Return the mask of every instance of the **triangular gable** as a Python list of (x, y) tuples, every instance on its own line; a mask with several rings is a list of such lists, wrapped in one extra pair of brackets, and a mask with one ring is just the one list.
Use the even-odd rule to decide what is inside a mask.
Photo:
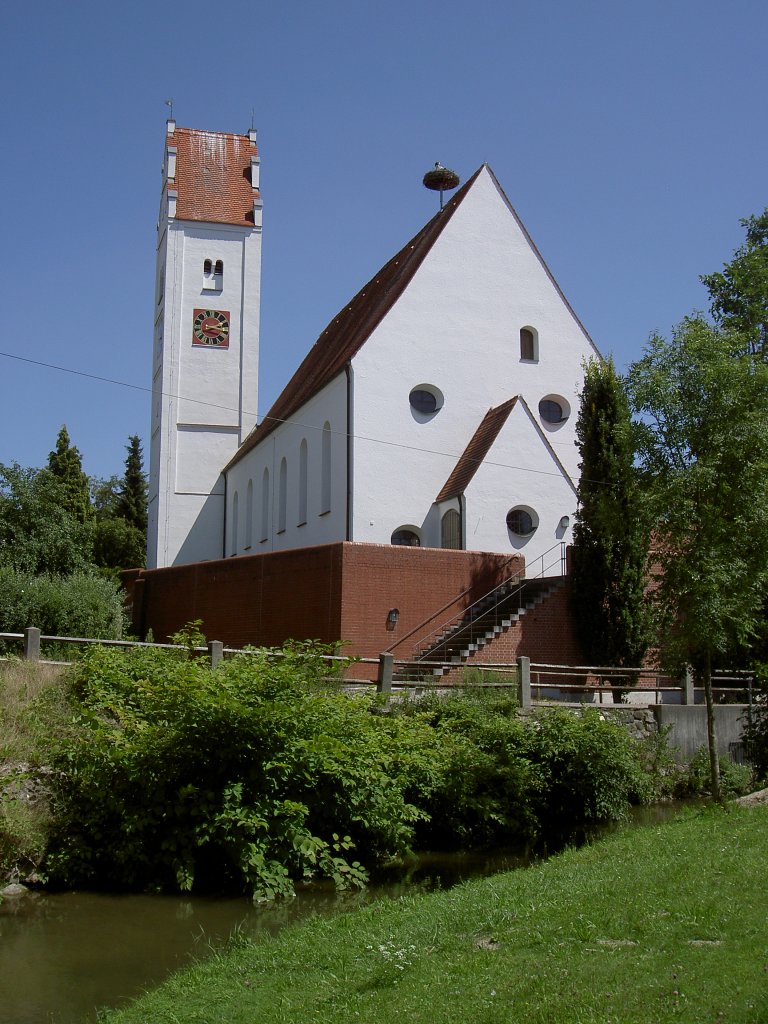
[(363, 345), (403, 292), (482, 170), (483, 164), (431, 220), (368, 282), (324, 330), (262, 421), (246, 438), (233, 458), (225, 468), (226, 472), (266, 437), (281, 423), (289, 419), (311, 398), (336, 377)]
[(564, 304), (579, 327), (598, 359), (602, 360), (602, 356), (587, 330), (562, 291), (557, 281), (513, 205), (508, 198), (490, 166), (486, 164), (485, 168), (488, 172), (502, 199), (517, 223), (529, 246)]
[(480, 467), (487, 458), (507, 421), (513, 408), (519, 404), (533, 428), (570, 488), (576, 494), (577, 488), (554, 449), (547, 436), (531, 412), (530, 408), (522, 396), (517, 396), (499, 406), (488, 411), (455, 466), (435, 500), (436, 504), (458, 497), (465, 492)]

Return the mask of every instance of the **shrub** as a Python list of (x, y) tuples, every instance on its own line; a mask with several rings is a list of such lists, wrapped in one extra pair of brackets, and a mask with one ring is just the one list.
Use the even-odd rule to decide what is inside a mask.
[(532, 720), (527, 755), (541, 773), (541, 783), (535, 801), (536, 811), (548, 835), (567, 837), (574, 829), (604, 821), (620, 820), (626, 816), (630, 802), (649, 802), (653, 795), (652, 779), (644, 772), (638, 749), (621, 726), (602, 719), (596, 709), (586, 709), (580, 717), (562, 709), (551, 709)]
[(97, 881), (114, 885), (189, 889), (195, 884), (240, 885), (262, 898), (292, 892), (292, 880), (324, 873), (340, 883), (364, 881), (365, 873), (350, 851), (372, 862), (407, 850), (419, 812), (405, 797), (419, 759), (394, 750), (403, 733), (370, 714), (370, 699), (353, 699), (327, 685), (323, 649), (310, 644), (290, 646), (279, 658), (267, 653), (241, 655), (212, 672), (204, 662), (188, 658), (186, 653), (140, 648), (126, 652), (93, 648), (76, 669), (70, 686), (79, 706), (77, 737), (58, 746), (54, 762), (65, 774), (59, 794), (60, 816), (49, 864), (53, 876), (68, 885)]
[(554, 709), (532, 720), (519, 718), (517, 704), (506, 692), (480, 689), (396, 705), (388, 714), (378, 714), (373, 696), (349, 697), (329, 675), (326, 647), (295, 643), (278, 652), (246, 652), (212, 669), (193, 654), (201, 638), (194, 622), (178, 638), (185, 646), (175, 650), (140, 647), (124, 650), (93, 647), (71, 671), (60, 701), (68, 712), (63, 725), (59, 706), (49, 747), (55, 815), (45, 867), (51, 879), (62, 884), (171, 889), (240, 888), (262, 899), (293, 892), (294, 881), (325, 875), (341, 887), (362, 884), (370, 867), (407, 852), (414, 843), (456, 848), (558, 837), (584, 825), (622, 817), (630, 799), (646, 799), (650, 791), (640, 755), (624, 731), (589, 711), (582, 717)]
[(760, 665), (756, 673), (758, 685), (754, 696), (751, 719), (744, 727), (743, 736), (744, 745), (747, 756), (757, 779), (763, 781), (768, 779), (768, 666)]
[[(678, 796), (701, 796), (710, 794), (711, 776), (709, 753), (705, 747), (701, 747), (696, 753), (691, 761), (678, 786)], [(728, 757), (722, 756), (719, 758), (720, 776), (720, 787), (723, 798), (734, 797), (748, 792), (751, 786), (752, 772), (748, 766), (735, 764)]]
[(538, 827), (533, 798), (541, 783), (540, 776), (526, 754), (528, 727), (517, 718), (517, 701), (502, 690), (469, 690), (426, 701), (419, 712), (433, 729), (443, 760), (441, 775), (424, 802), (429, 816), (420, 828), (420, 839), (424, 844), (454, 847), (525, 841), (536, 835)]
[(120, 639), (123, 634), (126, 620), (118, 585), (106, 578), (85, 572), (76, 573), (70, 576), (32, 575), (7, 567), (0, 567), (0, 632), (21, 632), (32, 624), (48, 635), (89, 637), (99, 639)]

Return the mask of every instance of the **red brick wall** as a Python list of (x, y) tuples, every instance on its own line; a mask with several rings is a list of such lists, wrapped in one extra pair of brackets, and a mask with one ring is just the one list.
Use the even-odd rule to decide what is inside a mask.
[(341, 544), (313, 548), (233, 558), (126, 574), (125, 582), (132, 608), (133, 632), (142, 637), (151, 629), (156, 642), (163, 642), (188, 621), (202, 618), (202, 629), (208, 638), (222, 640), (227, 646), (278, 645), (288, 639), (317, 639), (332, 643), (340, 638), (340, 600), (342, 569)]
[[(415, 627), (420, 627), (394, 651), (397, 658), (408, 656), (419, 638), (509, 576), (522, 570), (523, 558), (471, 552), (345, 543), (126, 573), (123, 580), (132, 610), (134, 633), (143, 637), (150, 628), (156, 641), (161, 642), (187, 622), (200, 618), (205, 635), (235, 647), (248, 644), (277, 645), (288, 639), (348, 640), (347, 653), (373, 657), (396, 644)], [(386, 631), (387, 612), (398, 607), (400, 617), (395, 631)], [(448, 610), (440, 611), (448, 602), (455, 602)]]
[(512, 662), (519, 656), (526, 656), (534, 663), (564, 665), (583, 665), (587, 663), (577, 637), (569, 606), (570, 598), (570, 586), (567, 580), (565, 585), (546, 598), (542, 603), (526, 613), (504, 633), (488, 643), (475, 657), (475, 662)]
[[(351, 641), (350, 650), (362, 656), (377, 656), (381, 651), (392, 649), (396, 659), (409, 658), (421, 639), (507, 578), (523, 571), (524, 561), (521, 557), (452, 550), (344, 543), (344, 595), (341, 636)], [(386, 631), (387, 612), (396, 607), (400, 614), (395, 631)]]

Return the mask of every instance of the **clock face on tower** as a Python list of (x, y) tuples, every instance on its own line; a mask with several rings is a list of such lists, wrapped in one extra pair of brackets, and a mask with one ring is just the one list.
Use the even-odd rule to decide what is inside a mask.
[(192, 342), (193, 346), (200, 346), (224, 349), (229, 348), (230, 312), (207, 309), (193, 309), (193, 335)]

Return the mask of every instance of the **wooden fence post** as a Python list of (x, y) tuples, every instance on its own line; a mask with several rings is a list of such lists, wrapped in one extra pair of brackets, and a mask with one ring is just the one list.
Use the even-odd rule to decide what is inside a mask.
[(518, 684), (518, 696), (519, 704), (521, 709), (530, 709), (532, 705), (531, 694), (530, 661), (529, 657), (519, 656), (517, 660)]
[(223, 642), (214, 640), (212, 641), (208, 641), (208, 647), (211, 669), (215, 669), (220, 664), (223, 659)]
[(40, 642), (41, 632), (39, 628), (33, 627), (27, 627), (24, 631), (23, 656), (24, 660), (33, 661), (39, 661), (40, 655)]
[(390, 693), (392, 689), (392, 684), (394, 657), (392, 653), (386, 652), (382, 652), (379, 657), (377, 688), (377, 693)]

